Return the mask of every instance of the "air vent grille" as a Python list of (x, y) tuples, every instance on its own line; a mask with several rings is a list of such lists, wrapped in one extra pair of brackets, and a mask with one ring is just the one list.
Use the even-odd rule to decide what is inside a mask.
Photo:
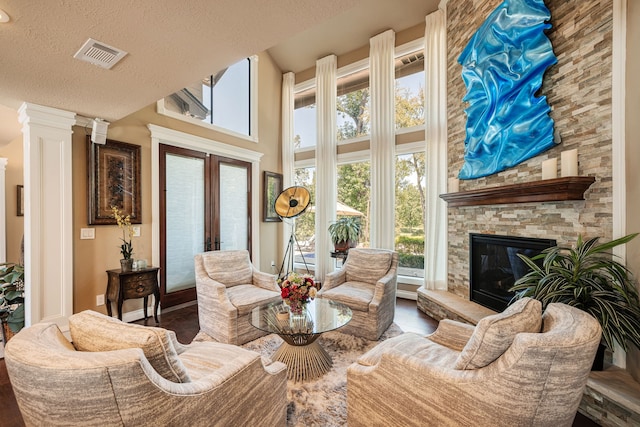
[(75, 54), (74, 58), (88, 62), (106, 69), (110, 69), (125, 56), (127, 52), (90, 38), (84, 44)]

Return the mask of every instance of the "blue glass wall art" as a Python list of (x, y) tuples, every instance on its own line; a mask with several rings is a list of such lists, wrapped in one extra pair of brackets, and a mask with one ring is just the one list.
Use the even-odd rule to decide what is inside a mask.
[(468, 91), (462, 100), (469, 103), (465, 111), (467, 116), (464, 163), (458, 175), (460, 179), (473, 179), (493, 174), (514, 166), (554, 146), (554, 122), (549, 116), (550, 109), (545, 96), (536, 96), (547, 68), (557, 62), (551, 43), (544, 31), (550, 28), (550, 13), (543, 0), (506, 0), (494, 10), (473, 36), (457, 60), (462, 66), (462, 77)]

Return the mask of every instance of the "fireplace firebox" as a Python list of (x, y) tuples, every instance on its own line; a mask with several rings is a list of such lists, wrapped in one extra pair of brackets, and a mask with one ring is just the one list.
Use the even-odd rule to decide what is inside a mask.
[(478, 234), (470, 233), (470, 300), (499, 312), (505, 309), (514, 295), (509, 289), (514, 285), (515, 281), (528, 272), (528, 266), (516, 255), (520, 253), (530, 257), (539, 253), (546, 248), (556, 246), (556, 241), (551, 239), (545, 239), (509, 236)]

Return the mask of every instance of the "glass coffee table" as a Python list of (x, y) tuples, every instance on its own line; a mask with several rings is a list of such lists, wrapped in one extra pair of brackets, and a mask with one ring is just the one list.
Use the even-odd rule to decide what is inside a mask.
[(316, 378), (329, 371), (332, 365), (332, 359), (316, 340), (323, 333), (337, 329), (347, 324), (352, 319), (352, 310), (344, 304), (325, 299), (319, 298), (306, 304), (301, 314), (290, 313), (287, 306), (282, 302), (271, 303), (254, 308), (249, 319), (251, 324), (262, 331), (278, 334), (284, 341), (273, 356), (273, 360), (281, 361), (287, 365), (288, 378), (297, 381)]

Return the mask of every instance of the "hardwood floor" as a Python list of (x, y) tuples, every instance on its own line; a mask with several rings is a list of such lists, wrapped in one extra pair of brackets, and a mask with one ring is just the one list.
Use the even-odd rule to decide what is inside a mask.
[[(175, 331), (178, 341), (185, 344), (190, 343), (199, 331), (197, 312), (197, 305), (194, 304), (171, 311), (166, 311), (159, 316), (160, 326), (167, 329)], [(418, 310), (414, 300), (397, 299), (395, 322), (404, 332), (413, 332), (426, 335), (432, 333), (437, 327), (437, 322)], [(0, 402), (2, 402), (2, 413), (0, 417), (0, 427), (20, 427), (24, 426), (8, 377), (4, 360), (0, 358)], [(583, 415), (577, 414), (572, 427), (592, 427), (598, 425)], [(152, 316), (146, 320), (142, 319), (132, 323), (156, 326)]]

